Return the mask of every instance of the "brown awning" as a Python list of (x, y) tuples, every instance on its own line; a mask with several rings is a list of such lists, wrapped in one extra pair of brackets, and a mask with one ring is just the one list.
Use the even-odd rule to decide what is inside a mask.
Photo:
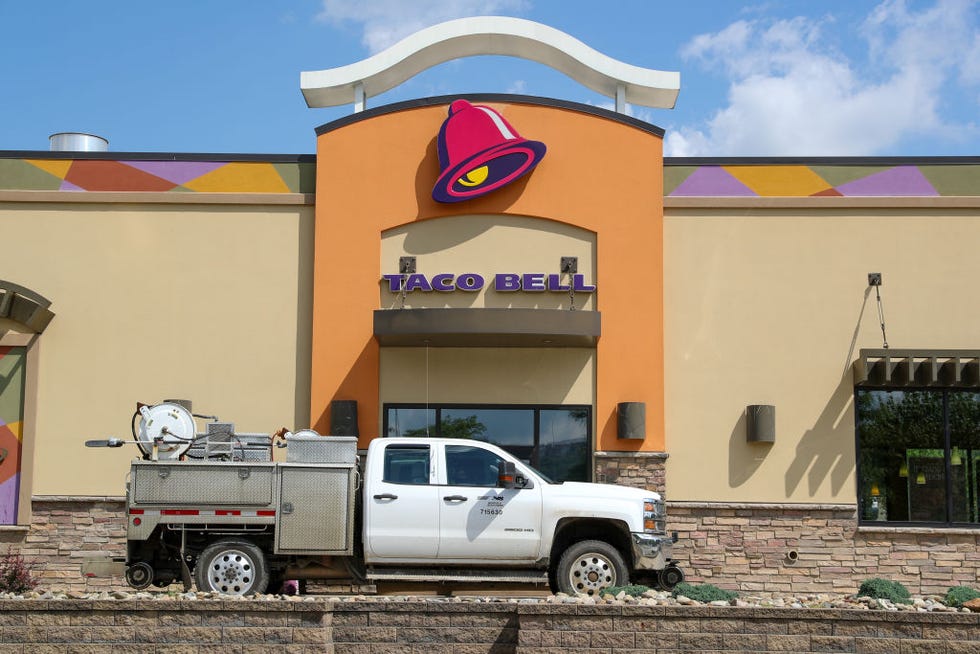
[(892, 388), (919, 387), (947, 387), (980, 388), (980, 350), (930, 349), (862, 349), (853, 367), (855, 385)]
[(434, 347), (594, 347), (600, 335), (600, 313), (595, 311), (532, 309), (480, 308), (462, 309), (378, 309), (374, 313), (374, 336), (383, 346)]
[(30, 332), (41, 334), (55, 316), (49, 309), (51, 302), (39, 294), (27, 288), (8, 281), (0, 280), (0, 318), (8, 319), (20, 324)]

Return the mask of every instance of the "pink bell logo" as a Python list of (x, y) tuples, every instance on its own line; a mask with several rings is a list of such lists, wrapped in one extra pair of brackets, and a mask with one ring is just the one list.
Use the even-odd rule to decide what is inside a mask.
[(433, 200), (444, 203), (452, 203), (478, 197), (508, 184), (529, 173), (545, 155), (546, 147), (543, 143), (522, 138), (499, 113), (487, 106), (473, 105), (465, 100), (456, 100), (450, 105), (448, 118), (443, 123), (438, 136), (438, 152), (442, 172), (433, 189)]

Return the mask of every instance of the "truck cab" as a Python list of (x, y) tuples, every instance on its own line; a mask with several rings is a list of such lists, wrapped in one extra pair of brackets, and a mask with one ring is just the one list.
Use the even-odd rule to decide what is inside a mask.
[(369, 447), (365, 469), (363, 534), (364, 557), (369, 577), (384, 577), (391, 568), (440, 566), (484, 570), (487, 577), (506, 576), (506, 569), (535, 570), (546, 576), (553, 589), (571, 594), (594, 594), (606, 587), (627, 584), (631, 577), (650, 577), (656, 584), (673, 586), (683, 577), (671, 560), (672, 539), (665, 532), (663, 501), (657, 493), (620, 486), (571, 482), (556, 483), (495, 445), (471, 440), (428, 438), (386, 438), (374, 440)]

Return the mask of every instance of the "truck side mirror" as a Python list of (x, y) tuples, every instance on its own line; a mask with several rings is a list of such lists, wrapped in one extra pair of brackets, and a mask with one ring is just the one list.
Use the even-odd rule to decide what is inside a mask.
[(520, 487), (517, 476), (515, 463), (510, 461), (502, 461), (499, 466), (498, 473), (498, 487), (505, 488), (516, 488)]

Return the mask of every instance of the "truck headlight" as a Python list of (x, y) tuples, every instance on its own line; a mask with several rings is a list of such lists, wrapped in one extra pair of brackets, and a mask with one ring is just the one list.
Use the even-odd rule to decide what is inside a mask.
[(666, 530), (665, 509), (663, 500), (658, 498), (645, 498), (643, 504), (643, 523), (644, 531), (648, 533), (662, 533)]

